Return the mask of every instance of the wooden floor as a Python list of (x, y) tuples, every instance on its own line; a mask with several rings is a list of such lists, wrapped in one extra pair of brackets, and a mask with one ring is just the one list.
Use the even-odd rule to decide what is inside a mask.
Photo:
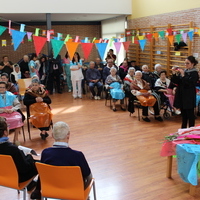
[[(173, 165), (173, 169), (172, 173), (173, 179), (166, 178), (166, 158), (159, 155), (162, 141), (165, 135), (175, 132), (180, 126), (181, 120), (179, 115), (163, 122), (158, 122), (151, 116), (152, 121), (149, 123), (137, 120), (137, 111), (130, 117), (128, 112), (121, 111), (118, 107), (118, 112), (114, 112), (104, 105), (104, 100), (92, 100), (85, 96), (81, 99), (74, 100), (69, 92), (61, 94), (55, 94), (51, 95), (52, 101), (52, 111), (54, 114), (53, 122), (64, 121), (70, 125), (71, 131), (70, 146), (74, 149), (82, 151), (85, 155), (91, 168), (93, 175), (96, 180), (97, 199), (101, 200), (187, 200), (200, 199), (200, 187), (197, 187), (196, 197), (191, 197), (188, 192), (189, 190), (189, 185), (181, 180), (176, 170), (176, 159)], [(35, 149), (37, 153), (41, 153), (43, 149), (52, 145), (53, 141), (52, 137), (48, 137), (47, 141), (42, 141), (39, 136), (39, 130), (31, 128), (32, 139), (31, 142), (28, 138), (27, 128), (25, 123), (26, 137), (26, 142), (23, 141), (21, 136), (22, 145)], [(11, 200), (22, 199), (22, 193), (18, 196), (17, 191), (0, 187), (0, 200)], [(200, 124), (200, 120), (198, 118), (195, 124)], [(91, 193), (91, 200), (94, 200)], [(12, 133), (9, 138), (12, 139)], [(28, 194), (27, 199), (30, 199)]]

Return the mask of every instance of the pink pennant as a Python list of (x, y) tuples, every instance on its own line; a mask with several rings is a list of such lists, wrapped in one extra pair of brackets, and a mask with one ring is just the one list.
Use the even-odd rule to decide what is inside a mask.
[(182, 36), (184, 42), (187, 43), (187, 33), (183, 33)]
[(117, 55), (119, 53), (121, 45), (121, 42), (115, 42), (114, 45), (116, 49)]

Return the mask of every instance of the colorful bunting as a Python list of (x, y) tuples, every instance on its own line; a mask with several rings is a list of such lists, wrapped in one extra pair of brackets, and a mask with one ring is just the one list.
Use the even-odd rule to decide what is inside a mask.
[(11, 34), (11, 20), (9, 20), (9, 26), (8, 33)]
[(107, 43), (96, 43), (96, 46), (99, 54), (101, 58), (102, 61), (104, 58), (105, 51), (107, 46)]
[(35, 30), (35, 34), (33, 35), (38, 36), (39, 36), (39, 30), (41, 29), (37, 28)]
[(128, 51), (129, 46), (131, 42), (132, 41), (126, 41), (128, 42), (123, 42), (124, 47), (125, 51)]
[(93, 47), (93, 43), (81, 43), (82, 48), (83, 50), (84, 58), (87, 60), (90, 54)]
[(6, 40), (2, 40), (2, 46), (6, 46)]
[(28, 41), (32, 41), (32, 37), (30, 36), (32, 36), (32, 32), (27, 32), (27, 35)]
[(187, 33), (183, 33), (182, 36), (184, 42), (187, 43)]
[(169, 34), (169, 36), (173, 35), (172, 30), (172, 28), (168, 28), (167, 31)]
[(181, 40), (182, 35), (180, 34), (176, 34), (175, 37), (178, 43), (179, 44)]
[(165, 37), (165, 31), (160, 31), (158, 32), (161, 38), (164, 39)]
[(0, 26), (0, 35), (4, 34), (3, 33), (6, 29), (6, 27), (2, 26)]
[(70, 40), (69, 42), (70, 38), (67, 43), (66, 41), (66, 48), (67, 48), (70, 59), (72, 60), (72, 59), (77, 48), (79, 44), (78, 42), (70, 42)]
[(42, 36), (46, 36), (46, 30), (42, 30)]
[(20, 32), (24, 32), (25, 26), (25, 24), (21, 24), (20, 27)]
[(88, 37), (85, 37), (84, 43), (88, 43)]
[(189, 31), (188, 34), (190, 41), (194, 40), (193, 39), (194, 31)]
[(154, 34), (148, 33), (146, 36), (149, 41), (151, 42), (153, 35)]
[(158, 40), (159, 35), (156, 31), (154, 34), (153, 32), (153, 36), (157, 42)]
[(51, 34), (49, 30), (47, 30), (47, 41), (50, 42)]
[(144, 36), (138, 36), (139, 40), (143, 40), (144, 38)]
[(55, 59), (61, 50), (64, 44), (64, 41), (59, 40), (51, 39), (52, 48), (53, 50), (54, 57)]
[(94, 37), (92, 41), (92, 43), (94, 43), (96, 39), (96, 37)]
[(45, 37), (37, 36), (33, 36), (34, 44), (37, 56), (38, 54), (39, 56), (39, 54), (44, 46), (47, 40), (47, 38)]
[[(121, 46), (121, 42), (115, 42), (114, 44), (117, 54), (119, 53)], [(133, 36), (132, 36), (133, 38), (135, 37)]]
[(70, 35), (68, 33), (64, 41), (65, 43), (68, 42)]
[(15, 31), (17, 30), (11, 30), (12, 37), (14, 46), (14, 51), (16, 51), (16, 50), (22, 41), (24, 37), (26, 34), (25, 32)]
[(79, 36), (76, 36), (75, 41), (73, 42), (78, 42), (79, 40)]
[(172, 46), (175, 45), (173, 43), (174, 39), (174, 35), (168, 35), (168, 37), (169, 41)]
[(142, 39), (144, 40), (139, 40), (139, 43), (142, 50), (143, 51), (146, 44), (146, 39)]

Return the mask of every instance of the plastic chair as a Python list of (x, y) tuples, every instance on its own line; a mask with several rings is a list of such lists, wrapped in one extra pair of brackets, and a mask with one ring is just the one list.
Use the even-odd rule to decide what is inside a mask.
[(32, 79), (30, 78), (26, 78), (28, 79), (18, 79), (19, 93), (19, 95), (24, 96), (26, 90), (31, 83)]
[(22, 190), (23, 192), (23, 200), (26, 200), (26, 188), (29, 183), (33, 180), (35, 176), (34, 176), (30, 179), (24, 182), (20, 183), (19, 184), (19, 179), (17, 169), (15, 164), (11, 156), (9, 155), (0, 155), (0, 185), (6, 187), (18, 190)]
[(79, 166), (57, 166), (49, 165), (37, 162), (36, 165), (38, 171), (39, 177), (40, 175), (41, 187), (42, 199), (47, 198), (65, 199), (72, 200), (87, 200), (92, 187), (93, 185), (94, 200), (96, 200), (95, 183), (94, 179), (93, 178), (89, 186), (84, 190), (84, 186), (83, 181), (82, 174)]

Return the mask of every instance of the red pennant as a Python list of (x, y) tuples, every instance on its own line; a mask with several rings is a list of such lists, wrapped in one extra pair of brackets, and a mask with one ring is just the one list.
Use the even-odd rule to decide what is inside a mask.
[(134, 39), (134, 44), (139, 44), (139, 41), (136, 39)]
[(150, 33), (146, 35), (147, 39), (151, 42), (152, 40), (152, 36), (154, 35)]
[(33, 35), (34, 44), (37, 56), (38, 54), (39, 56), (39, 54), (44, 46), (47, 40), (47, 38), (46, 37), (34, 36)]
[(129, 47), (129, 46), (131, 42), (132, 41), (126, 41), (128, 42), (123, 42), (124, 48), (127, 52)]
[(84, 55), (84, 58), (87, 60), (89, 56), (93, 46), (93, 43), (81, 43)]
[(172, 28), (168, 28), (167, 31), (169, 34), (170, 35), (174, 34), (172, 32)]

